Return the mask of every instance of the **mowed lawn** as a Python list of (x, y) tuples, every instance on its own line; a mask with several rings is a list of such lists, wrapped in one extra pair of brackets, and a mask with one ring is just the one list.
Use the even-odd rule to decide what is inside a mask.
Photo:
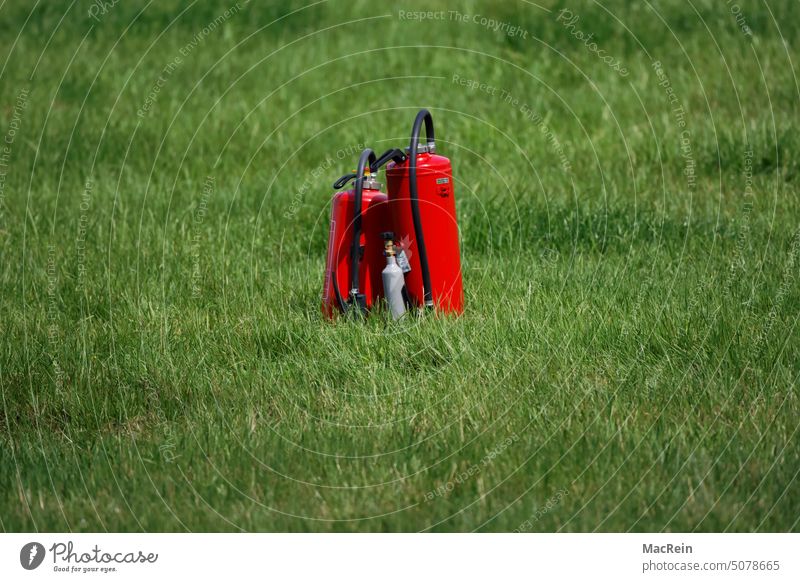
[[(0, 2), (0, 527), (5, 531), (281, 531), (800, 531), (800, 341), (800, 101), (797, 3), (789, 0), (597, 2), (316, 2), (41, 2)], [(379, 312), (366, 323), (324, 321), (319, 309), (333, 180), (354, 168), (360, 148), (403, 146), (418, 108), (433, 111), (440, 151), (453, 162), (467, 308), (462, 318), (412, 317), (395, 325)]]

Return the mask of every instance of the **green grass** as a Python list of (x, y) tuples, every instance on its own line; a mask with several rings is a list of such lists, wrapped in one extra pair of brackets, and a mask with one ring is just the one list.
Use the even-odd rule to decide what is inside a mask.
[[(121, 2), (93, 21), (89, 2), (33, 4), (17, 0), (0, 4), (2, 132), (17, 124), (0, 189), (0, 526), (5, 531), (99, 530), (482, 531), (796, 531), (800, 530), (799, 425), (800, 135), (796, 1), (737, 2), (752, 36), (744, 34), (727, 4), (705, 0), (640, 3), (464, 2), (457, 8), (426, 0), (397, 5), (336, 0), (245, 5), (204, 37), (200, 31), (233, 3)], [(454, 161), (467, 306), (463, 317), (389, 323), (381, 313), (365, 324), (324, 322), (319, 313), (331, 183), (355, 164), (356, 155), (337, 161), (336, 150), (367, 144), (378, 150), (404, 143), (416, 109), (425, 106), (433, 111), (441, 150)], [(511, 37), (472, 22), (403, 20), (397, 12), (438, 8), (515, 24), (528, 34)], [(623, 78), (555, 19), (563, 6), (581, 17), (575, 26), (628, 69)], [(682, 126), (651, 62), (659, 61), (684, 114)], [(453, 74), (498, 88), (495, 95), (453, 83)], [(197, 46), (165, 72), (199, 32)]]

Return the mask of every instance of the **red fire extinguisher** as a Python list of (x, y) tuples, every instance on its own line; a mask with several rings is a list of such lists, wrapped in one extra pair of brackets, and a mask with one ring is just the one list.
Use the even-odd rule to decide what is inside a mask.
[[(412, 128), (410, 143), (405, 161), (397, 159), (386, 168), (389, 202), (388, 206), (395, 238), (406, 262), (405, 283), (408, 295), (415, 304), (445, 312), (459, 313), (463, 312), (463, 292), (458, 231), (451, 163), (449, 159), (435, 153), (435, 139), (432, 115), (424, 108), (417, 115)], [(424, 122), (427, 144), (419, 145), (420, 132)]]
[[(405, 154), (400, 149), (389, 149), (378, 158), (369, 147), (361, 153), (356, 172), (342, 176), (333, 186), (337, 191), (355, 178), (353, 189), (336, 193), (333, 199), (322, 305), (323, 312), (330, 318), (339, 312), (364, 315), (383, 297), (382, 272), (385, 264), (381, 232), (393, 239), (390, 254), (404, 273), (402, 295), (406, 305), (423, 305), (441, 312), (461, 313), (463, 309), (463, 293), (457, 221), (450, 159), (435, 154), (434, 128), (431, 114), (423, 108), (413, 123), (410, 145)], [(389, 195), (384, 194), (374, 175), (378, 169), (390, 162), (386, 171)], [(420, 145), (418, 139), (424, 123), (428, 143)], [(392, 309), (394, 316), (403, 309)]]
[(373, 150), (367, 148), (360, 155), (356, 173), (343, 175), (334, 185), (335, 189), (343, 188), (351, 179), (355, 179), (354, 188), (338, 192), (333, 196), (322, 307), (324, 314), (331, 318), (339, 312), (363, 315), (383, 296), (381, 272), (384, 267), (383, 244), (381, 234), (389, 223), (387, 197), (383, 192), (372, 171), (377, 161)]

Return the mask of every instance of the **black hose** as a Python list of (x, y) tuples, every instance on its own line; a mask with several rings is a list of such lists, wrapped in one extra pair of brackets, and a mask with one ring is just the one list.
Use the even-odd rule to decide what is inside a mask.
[(348, 309), (347, 303), (346, 303), (341, 295), (338, 285), (338, 283), (335, 271), (331, 271), (330, 276), (332, 280), (332, 284), (335, 296), (336, 299), (342, 313), (346, 313)]
[(417, 186), (417, 153), (420, 130), (424, 121), (428, 146), (434, 146), (435, 142), (433, 121), (430, 113), (427, 109), (423, 109), (418, 112), (412, 128), (409, 151), (409, 188), (411, 207), (416, 240), (418, 248), (423, 282), (424, 303), (427, 308), (433, 307), (433, 302), (429, 267), (420, 214)]
[(352, 302), (356, 302), (358, 293), (359, 281), (360, 239), (362, 223), (362, 214), (361, 210), (362, 202), (362, 192), (364, 173), (367, 168), (376, 161), (376, 155), (372, 149), (366, 148), (362, 152), (359, 158), (356, 174), (354, 189), (354, 203), (353, 236), (351, 251), (351, 282), (350, 293)]

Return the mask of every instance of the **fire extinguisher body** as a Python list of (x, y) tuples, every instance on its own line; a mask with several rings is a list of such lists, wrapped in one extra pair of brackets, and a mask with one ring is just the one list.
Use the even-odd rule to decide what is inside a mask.
[[(323, 293), (322, 310), (326, 316), (332, 318), (341, 311), (351, 289), (351, 272), (352, 268), (351, 255), (354, 226), (354, 214), (355, 196), (354, 189), (335, 193), (332, 201), (330, 227)], [(382, 272), (384, 265), (382, 232), (388, 230), (389, 223), (387, 195), (376, 189), (363, 187), (361, 208), (362, 224), (359, 243), (360, 253), (358, 275), (360, 292), (365, 295), (367, 309), (371, 307), (383, 296), (382, 279)]]
[[(425, 239), (433, 298), (436, 309), (443, 312), (459, 313), (463, 312), (463, 291), (459, 244), (459, 239), (451, 164), (448, 158), (428, 152), (417, 154), (417, 193), (421, 224)], [(392, 163), (387, 166), (386, 172), (388, 187), (389, 211), (398, 248), (399, 263), (402, 259), (400, 252), (404, 253), (412, 270), (405, 273), (405, 283), (409, 297), (417, 305), (423, 305), (423, 280), (411, 206), (409, 184), (410, 177), (409, 164), (408, 160), (402, 163)]]

